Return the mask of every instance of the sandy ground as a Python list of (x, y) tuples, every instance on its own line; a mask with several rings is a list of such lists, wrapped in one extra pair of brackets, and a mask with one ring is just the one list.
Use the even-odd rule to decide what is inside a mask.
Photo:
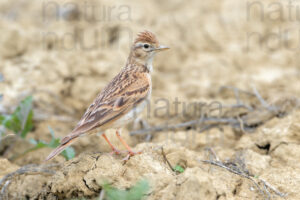
[[(118, 188), (128, 188), (143, 178), (149, 180), (151, 188), (146, 199), (283, 199), (300, 199), (299, 191), (300, 185), (300, 115), (299, 104), (300, 84), (299, 45), (299, 20), (295, 12), (300, 6), (297, 1), (238, 1), (234, 0), (188, 1), (87, 1), (47, 1), (1, 0), (0, 5), (0, 72), (4, 78), (4, 82), (0, 82), (0, 92), (5, 96), (1, 102), (0, 112), (10, 113), (21, 99), (28, 95), (34, 96), (35, 128), (27, 137), (47, 141), (51, 138), (48, 127), (52, 127), (58, 137), (62, 137), (70, 132), (94, 97), (120, 69), (126, 61), (131, 43), (138, 32), (146, 29), (155, 33), (161, 43), (170, 46), (170, 50), (156, 56), (154, 63), (153, 82), (153, 92), (150, 109), (144, 112), (141, 118), (151, 126), (178, 123), (193, 119), (193, 108), (188, 109), (181, 105), (177, 113), (173, 103), (178, 99), (183, 106), (195, 102), (209, 103), (218, 102), (222, 105), (236, 104), (236, 98), (233, 90), (219, 90), (224, 86), (230, 86), (252, 92), (254, 87), (268, 103), (279, 105), (285, 114), (284, 116), (263, 117), (264, 121), (256, 125), (251, 133), (239, 131), (229, 126), (222, 126), (202, 132), (190, 127), (184, 130), (156, 132), (146, 141), (145, 136), (129, 136), (132, 126), (123, 129), (122, 133), (125, 139), (136, 149), (144, 153), (133, 157), (124, 166), (121, 156), (112, 156), (107, 153), (111, 150), (103, 139), (96, 135), (81, 138), (74, 146), (77, 156), (68, 162), (60, 155), (52, 161), (57, 164), (49, 167), (47, 174), (42, 164), (34, 170), (24, 166), (30, 164), (41, 164), (51, 149), (41, 149), (15, 160), (9, 158), (31, 147), (28, 142), (15, 138), (6, 141), (9, 145), (8, 149), (0, 151), (0, 178), (19, 169), (31, 172), (20, 175), (15, 175), (4, 188), (1, 181), (1, 199), (64, 199), (80, 197), (93, 198), (98, 196), (101, 189), (101, 184), (105, 179)], [(281, 198), (271, 189), (260, 191), (250, 179), (231, 173), (227, 170), (201, 161), (213, 159), (208, 149), (212, 149), (222, 162), (241, 163), (254, 180), (264, 180), (286, 196)], [(161, 146), (172, 166), (181, 165), (186, 169), (183, 173), (177, 174), (171, 170), (161, 152)], [(254, 107), (260, 102), (244, 94), (242, 101)], [(108, 130), (109, 138), (122, 149), (114, 134), (114, 130)], [(159, 108), (165, 105), (166, 99), (169, 103), (169, 114)], [(261, 113), (252, 113), (252, 119), (261, 119)], [(186, 109), (188, 114), (181, 115)], [(263, 189), (263, 184), (259, 183), (259, 187)]]

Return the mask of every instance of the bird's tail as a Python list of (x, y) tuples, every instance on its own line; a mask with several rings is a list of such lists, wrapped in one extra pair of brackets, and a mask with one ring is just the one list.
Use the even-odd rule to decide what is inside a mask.
[(46, 161), (50, 160), (51, 159), (60, 153), (66, 148), (71, 145), (78, 136), (72, 137), (70, 137), (66, 136), (66, 137), (62, 139), (60, 146), (59, 146), (50, 153), (45, 160)]

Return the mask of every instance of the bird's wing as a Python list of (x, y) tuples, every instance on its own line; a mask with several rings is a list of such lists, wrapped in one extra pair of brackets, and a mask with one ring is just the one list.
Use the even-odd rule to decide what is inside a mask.
[(68, 135), (62, 139), (61, 144), (68, 143), (71, 139), (75, 138), (84, 133), (92, 130), (99, 127), (111, 122), (121, 117), (128, 112), (145, 99), (146, 99), (150, 88), (150, 81), (148, 77), (145, 73), (129, 73), (125, 71), (116, 76), (110, 83), (98, 96), (90, 106), (85, 113), (72, 132)]

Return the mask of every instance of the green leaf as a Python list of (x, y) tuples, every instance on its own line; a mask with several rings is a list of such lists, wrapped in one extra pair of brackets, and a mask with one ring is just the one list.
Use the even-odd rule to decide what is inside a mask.
[(35, 145), (39, 142), (35, 140), (36, 139), (31, 138), (28, 140), (31, 144)]
[(139, 200), (143, 199), (143, 198), (149, 189), (149, 185), (147, 181), (146, 180), (142, 180), (135, 184), (135, 186), (134, 186), (128, 190), (122, 190), (115, 188), (112, 187), (108, 184), (106, 184), (102, 186), (106, 193), (108, 200), (121, 200), (119, 199), (126, 200)]
[(55, 134), (53, 129), (49, 126), (48, 127), (49, 131), (52, 137), (52, 139), (55, 138)]
[(21, 129), (21, 127), (20, 123), (18, 119), (15, 115), (9, 115), (5, 116), (5, 117), (2, 122), (2, 125), (6, 128), (13, 131), (16, 134), (18, 134)]
[(29, 96), (22, 100), (19, 105), (14, 112), (11, 115), (3, 116), (3, 114), (0, 118), (0, 123), (6, 128), (12, 131), (16, 134), (17, 134), (23, 138), (25, 138), (28, 132), (32, 130), (33, 125), (32, 118), (33, 120), (32, 100), (32, 96)]
[(58, 147), (60, 143), (60, 139), (58, 138), (52, 138), (52, 139), (48, 145), (48, 147), (53, 148), (54, 148)]
[(46, 142), (42, 141), (37, 141), (34, 139), (29, 139), (29, 142), (34, 145), (36, 145), (31, 149), (37, 149), (45, 147), (49, 146), (48, 145)]
[(37, 149), (43, 148), (48, 146), (47, 143), (43, 142), (44, 141), (39, 141), (35, 146), (34, 148)]
[(175, 173), (176, 172), (183, 173), (184, 172), (184, 168), (179, 165), (176, 165), (174, 168)]
[(50, 143), (48, 143), (48, 147), (53, 148), (54, 148), (58, 147), (60, 143), (60, 139), (59, 138), (55, 138), (54, 130), (50, 127), (48, 127), (49, 130), (52, 137)]
[(138, 182), (135, 186), (130, 189), (127, 196), (128, 196), (128, 200), (130, 199), (131, 200), (138, 200), (142, 199), (142, 197), (146, 194), (149, 189), (149, 185), (147, 181), (145, 180), (141, 180), (143, 181)]
[(22, 124), (22, 128), (21, 137), (24, 138), (25, 138), (27, 134), (28, 133), (32, 130), (33, 126), (33, 112), (31, 109), (30, 112), (29, 112), (26, 120), (24, 124), (23, 126)]
[(67, 147), (61, 154), (67, 159), (65, 160), (69, 160), (75, 157), (75, 150), (71, 147)]
[(0, 124), (2, 124), (3, 120), (4, 122), (5, 116), (1, 115), (0, 115)]
[(0, 143), (2, 139), (2, 137), (3, 137), (5, 133), (4, 134), (4, 129), (0, 127)]
[(107, 200), (115, 200), (124, 199), (124, 200), (128, 198), (126, 198), (126, 194), (127, 194), (125, 190), (121, 190), (114, 188), (109, 185), (104, 185), (103, 188), (105, 190), (107, 198), (109, 199)]
[(32, 120), (33, 118), (32, 101), (32, 96), (28, 96), (22, 101), (17, 109), (14, 114), (16, 114), (18, 118), (21, 123), (21, 137), (24, 138), (25, 138), (28, 132), (32, 130), (33, 124)]

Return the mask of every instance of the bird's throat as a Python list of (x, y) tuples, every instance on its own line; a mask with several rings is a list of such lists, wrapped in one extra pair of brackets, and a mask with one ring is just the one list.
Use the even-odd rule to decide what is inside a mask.
[(151, 56), (153, 57), (150, 57), (147, 61), (145, 65), (150, 73), (153, 71), (153, 64), (152, 66), (153, 58), (155, 56)]
[(151, 73), (153, 70), (152, 61), (153, 63), (153, 56), (152, 56), (146, 60), (137, 58), (132, 58), (130, 59), (129, 57), (127, 64), (127, 66), (136, 68), (140, 68), (137, 70), (144, 71), (148, 71), (146, 72)]

